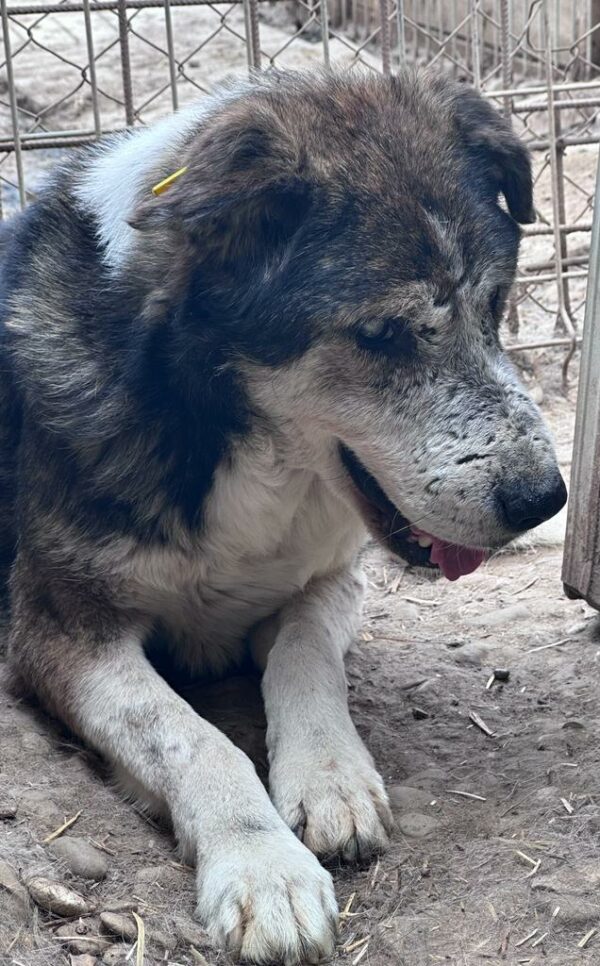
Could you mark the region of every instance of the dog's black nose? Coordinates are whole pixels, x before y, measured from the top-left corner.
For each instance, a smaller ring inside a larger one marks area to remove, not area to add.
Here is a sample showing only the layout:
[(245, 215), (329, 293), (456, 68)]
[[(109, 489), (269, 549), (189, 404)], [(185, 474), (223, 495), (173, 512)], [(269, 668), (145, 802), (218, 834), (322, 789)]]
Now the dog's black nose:
[(513, 481), (500, 486), (496, 493), (500, 515), (504, 525), (513, 532), (522, 532), (536, 527), (559, 512), (567, 500), (567, 492), (565, 484), (559, 472), (536, 483), (520, 481)]

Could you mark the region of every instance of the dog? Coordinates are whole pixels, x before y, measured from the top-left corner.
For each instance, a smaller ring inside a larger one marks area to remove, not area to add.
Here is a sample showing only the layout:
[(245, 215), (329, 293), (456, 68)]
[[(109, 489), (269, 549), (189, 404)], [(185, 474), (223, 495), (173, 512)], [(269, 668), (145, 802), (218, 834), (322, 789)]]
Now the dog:
[[(109, 138), (72, 156), (12, 226), (2, 265), (1, 299), (3, 560), (10, 573), (9, 657), (16, 674), (47, 708), (112, 763), (121, 785), (148, 808), (169, 816), (185, 859), (198, 865), (198, 914), (215, 943), (253, 962), (316, 963), (334, 951), (337, 911), (332, 879), (317, 857), (365, 859), (385, 848), (393, 824), (383, 783), (349, 716), (343, 657), (359, 630), (365, 585), (359, 557), (370, 535), (410, 565), (437, 568), (452, 580), (477, 568), (487, 553), (559, 512), (567, 497), (548, 432), (501, 348), (498, 329), (517, 264), (520, 224), (534, 220), (528, 152), (505, 120), (476, 91), (430, 72), (402, 71), (394, 77), (328, 73), (268, 73), (235, 83), (152, 128)], [(172, 690), (148, 660), (156, 647), (187, 674), (221, 674), (251, 656), (262, 673), (270, 773), (268, 795), (248, 759)]]

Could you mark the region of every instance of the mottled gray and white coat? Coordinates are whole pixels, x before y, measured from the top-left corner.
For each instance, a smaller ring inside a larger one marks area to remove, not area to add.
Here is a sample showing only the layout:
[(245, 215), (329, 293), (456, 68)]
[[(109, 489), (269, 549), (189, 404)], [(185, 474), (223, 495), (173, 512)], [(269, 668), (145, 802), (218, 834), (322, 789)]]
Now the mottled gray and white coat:
[[(520, 223), (533, 218), (531, 171), (526, 151), (501, 117), (471, 89), (426, 72), (395, 77), (272, 73), (236, 84), (148, 130), (114, 137), (73, 157), (3, 236), (0, 300), (0, 565), (10, 578), (10, 657), (16, 673), (50, 710), (111, 761), (124, 787), (146, 804), (169, 815), (185, 856), (198, 864), (198, 913), (216, 942), (255, 962), (317, 962), (333, 951), (337, 911), (332, 880), (315, 856), (363, 857), (386, 847), (391, 821), (384, 785), (348, 714), (343, 661), (358, 628), (364, 587), (358, 556), (370, 533), (410, 563), (428, 565), (428, 539), (415, 540), (410, 526), (454, 544), (494, 549), (557, 511), (566, 498), (546, 429), (501, 349), (497, 329), (515, 272)], [(148, 658), (163, 653), (185, 673), (222, 673), (251, 655), (263, 672), (270, 770), (268, 794), (247, 758), (169, 687)], [(151, 186), (183, 165), (188, 171), (156, 198)]]

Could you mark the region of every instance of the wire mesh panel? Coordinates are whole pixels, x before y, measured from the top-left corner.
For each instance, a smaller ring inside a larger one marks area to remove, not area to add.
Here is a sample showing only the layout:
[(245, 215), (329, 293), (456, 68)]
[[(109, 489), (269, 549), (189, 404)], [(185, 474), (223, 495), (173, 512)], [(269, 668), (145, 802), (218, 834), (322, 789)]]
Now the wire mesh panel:
[(57, 2), (2, 0), (3, 57), (0, 66), (0, 208), (7, 217), (33, 197), (44, 173), (66, 149), (90, 142), (102, 134), (150, 122), (204, 94), (227, 75), (252, 69), (329, 67), (394, 72), (402, 64), (431, 64), (476, 86), (509, 116), (534, 153), (538, 223), (526, 229), (519, 274), (508, 315), (509, 342), (515, 345), (564, 345), (568, 362), (577, 343), (585, 293), (600, 109), (600, 0), (298, 0), (232, 0), (226, 4), (202, 0), (65, 0)]

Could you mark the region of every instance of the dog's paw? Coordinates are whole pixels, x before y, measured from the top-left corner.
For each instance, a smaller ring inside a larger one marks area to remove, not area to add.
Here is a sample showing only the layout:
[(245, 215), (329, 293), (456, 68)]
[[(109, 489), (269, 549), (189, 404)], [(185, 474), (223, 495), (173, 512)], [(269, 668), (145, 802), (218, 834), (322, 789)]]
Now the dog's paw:
[(272, 798), (280, 815), (310, 850), (321, 857), (341, 856), (346, 861), (363, 861), (387, 848), (393, 820), (383, 782), (363, 747), (359, 746), (341, 756), (335, 753), (312, 761), (300, 761), (293, 756), (273, 761), (270, 776)]
[(312, 854), (286, 829), (274, 832), (249, 834), (242, 843), (237, 838), (199, 868), (199, 889), (197, 913), (215, 944), (226, 948), (235, 956), (249, 962), (283, 964), (318, 963), (333, 956), (337, 929), (338, 911), (331, 877)]

